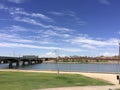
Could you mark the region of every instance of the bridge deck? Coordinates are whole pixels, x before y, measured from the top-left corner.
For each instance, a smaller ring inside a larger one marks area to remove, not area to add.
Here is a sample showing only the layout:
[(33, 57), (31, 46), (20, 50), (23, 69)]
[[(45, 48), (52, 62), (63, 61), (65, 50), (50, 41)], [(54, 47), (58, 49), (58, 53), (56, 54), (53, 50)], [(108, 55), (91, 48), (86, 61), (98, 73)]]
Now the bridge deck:
[(43, 59), (39, 58), (30, 58), (16, 57), (10, 57), (0, 56), (0, 64), (3, 64), (8, 63), (9, 64), (9, 68), (12, 68), (13, 67), (13, 63), (16, 63), (16, 67), (19, 67), (20, 66), (20, 62), (22, 62), (22, 65), (25, 65), (27, 61), (28, 66), (29, 65), (30, 65), (34, 63), (35, 64), (44, 62), (43, 61)]

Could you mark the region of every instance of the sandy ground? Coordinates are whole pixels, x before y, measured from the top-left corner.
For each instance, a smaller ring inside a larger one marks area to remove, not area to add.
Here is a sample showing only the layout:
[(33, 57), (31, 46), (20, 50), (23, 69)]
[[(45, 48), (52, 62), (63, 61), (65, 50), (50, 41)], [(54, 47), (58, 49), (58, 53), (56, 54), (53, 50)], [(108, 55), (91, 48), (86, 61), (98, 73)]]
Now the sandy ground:
[(70, 87), (58, 88), (44, 89), (38, 89), (41, 90), (115, 90), (117, 88), (114, 86), (82, 86), (80, 87)]
[[(116, 78), (116, 75), (118, 74), (112, 74), (98, 73), (89, 73), (75, 72), (61, 72), (59, 73), (66, 74), (79, 74), (90, 77), (100, 79), (105, 80), (115, 85), (109, 86), (87, 86), (73, 87), (67, 87), (61, 88), (63, 87), (57, 88), (43, 89), (38, 89), (41, 90), (115, 90), (116, 88), (120, 88), (120, 84), (119, 86), (118, 81)], [(9, 69), (0, 69), (0, 71), (4, 71), (19, 72), (36, 72), (41, 73), (39, 72), (48, 73), (58, 73), (55, 71), (46, 71), (32, 70), (23, 70)]]

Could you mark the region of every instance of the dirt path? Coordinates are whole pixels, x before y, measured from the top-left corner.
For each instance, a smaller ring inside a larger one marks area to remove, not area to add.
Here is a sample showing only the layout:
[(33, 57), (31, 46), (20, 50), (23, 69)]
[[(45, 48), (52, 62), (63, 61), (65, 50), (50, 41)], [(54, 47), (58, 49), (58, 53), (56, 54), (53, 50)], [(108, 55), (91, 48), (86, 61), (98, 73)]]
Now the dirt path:
[(109, 74), (95, 73), (79, 73), (82, 75), (94, 78), (105, 80), (110, 82), (116, 85), (118, 85), (118, 80), (116, 78), (116, 74)]
[(70, 87), (58, 88), (44, 89), (38, 89), (41, 90), (114, 90), (118, 87), (112, 86), (82, 86), (80, 87)]

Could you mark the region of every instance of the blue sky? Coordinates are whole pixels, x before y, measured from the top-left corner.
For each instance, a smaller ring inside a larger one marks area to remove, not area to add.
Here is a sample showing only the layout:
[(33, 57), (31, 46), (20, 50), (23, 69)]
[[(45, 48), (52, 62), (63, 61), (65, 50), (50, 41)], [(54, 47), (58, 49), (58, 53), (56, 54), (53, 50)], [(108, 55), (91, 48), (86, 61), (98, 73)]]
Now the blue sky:
[(44, 56), (55, 56), (55, 50), (57, 50), (58, 51), (60, 56), (71, 56), (75, 55), (84, 56), (96, 56), (103, 55), (107, 56), (116, 55), (118, 54), (118, 44), (120, 32), (120, 0), (0, 0), (0, 55), (14, 56), (31, 55), (37, 55), (41, 57)]

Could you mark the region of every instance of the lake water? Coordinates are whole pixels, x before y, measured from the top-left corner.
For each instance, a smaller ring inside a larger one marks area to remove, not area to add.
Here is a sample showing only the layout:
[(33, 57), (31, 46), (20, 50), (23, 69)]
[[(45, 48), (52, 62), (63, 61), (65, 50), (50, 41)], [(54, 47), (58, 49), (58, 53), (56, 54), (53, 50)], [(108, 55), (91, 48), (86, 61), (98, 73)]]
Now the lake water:
[[(22, 67), (24, 66), (21, 66), (17, 69), (26, 70), (58, 70), (58, 67), (60, 71), (66, 71), (73, 72), (71, 71), (76, 72), (102, 72), (117, 73), (118, 71), (118, 64), (99, 64), (101, 63), (95, 64), (75, 64), (71, 63), (73, 64), (69, 63), (63, 63), (59, 64), (53, 63), (44, 63), (40, 64), (36, 64), (27, 66)], [(0, 68), (3, 69), (8, 69), (8, 64), (0, 64)]]

